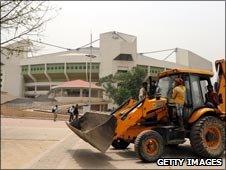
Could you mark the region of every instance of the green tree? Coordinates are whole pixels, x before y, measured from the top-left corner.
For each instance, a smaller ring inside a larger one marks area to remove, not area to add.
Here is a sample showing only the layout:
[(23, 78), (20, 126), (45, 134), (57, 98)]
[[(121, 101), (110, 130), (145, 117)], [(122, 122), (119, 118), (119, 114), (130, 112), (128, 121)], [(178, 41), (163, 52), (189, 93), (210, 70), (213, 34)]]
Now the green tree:
[(114, 100), (115, 103), (119, 105), (123, 103), (126, 100), (131, 97), (137, 99), (138, 99), (139, 89), (140, 89), (145, 78), (147, 74), (146, 73), (145, 69), (137, 67), (134, 67), (133, 69), (127, 72), (119, 73), (121, 72), (114, 74), (116, 75), (111, 75), (104, 77), (100, 79), (100, 83), (103, 85), (106, 90), (107, 95)]

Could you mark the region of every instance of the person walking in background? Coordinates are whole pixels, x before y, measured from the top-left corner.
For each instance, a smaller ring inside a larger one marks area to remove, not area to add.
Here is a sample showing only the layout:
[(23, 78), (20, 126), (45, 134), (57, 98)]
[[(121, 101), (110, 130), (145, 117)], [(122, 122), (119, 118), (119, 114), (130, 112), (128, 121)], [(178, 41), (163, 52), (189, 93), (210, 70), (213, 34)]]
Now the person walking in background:
[(54, 105), (52, 109), (53, 117), (53, 121), (55, 122), (57, 118), (58, 106), (59, 105), (55, 105), (55, 107)]
[(74, 109), (74, 115), (76, 120), (78, 120), (79, 113), (78, 110), (78, 104), (76, 104), (76, 107)]
[(143, 82), (142, 85), (142, 87), (139, 91), (139, 101), (140, 101), (147, 97), (147, 82)]
[(181, 129), (184, 129), (183, 120), (183, 109), (185, 101), (185, 92), (186, 88), (185, 87), (182, 79), (180, 78), (176, 78), (175, 81), (175, 86), (173, 90), (172, 98), (174, 99), (174, 102), (176, 105), (177, 112), (179, 124)]

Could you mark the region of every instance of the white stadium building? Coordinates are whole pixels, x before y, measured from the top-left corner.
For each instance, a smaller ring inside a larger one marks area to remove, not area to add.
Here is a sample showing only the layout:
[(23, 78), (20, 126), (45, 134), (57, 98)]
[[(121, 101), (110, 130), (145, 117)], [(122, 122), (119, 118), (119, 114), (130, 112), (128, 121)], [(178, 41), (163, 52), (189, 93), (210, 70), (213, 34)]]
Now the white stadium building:
[[(90, 47), (73, 50), (54, 53), (31, 57), (28, 57), (28, 53), (24, 52), (9, 52), (4, 48), (4, 55), (1, 56), (1, 91), (20, 97), (34, 97), (38, 95), (45, 95), (55, 86), (63, 82), (79, 79), (89, 81)], [(158, 73), (165, 69), (180, 67), (198, 68), (212, 70), (212, 64), (211, 62), (188, 50), (177, 48), (175, 50), (176, 62), (171, 62), (159, 60), (146, 56), (137, 52), (137, 37), (135, 36), (113, 31), (100, 34), (99, 47), (92, 47), (92, 53), (94, 57), (91, 60), (91, 76), (92, 82), (98, 82), (99, 78), (118, 72), (126, 71), (136, 66), (139, 66), (145, 68), (148, 74), (156, 77)], [(10, 48), (16, 48), (21, 42), (6, 46)], [(26, 50), (29, 47), (25, 45), (18, 47)]]

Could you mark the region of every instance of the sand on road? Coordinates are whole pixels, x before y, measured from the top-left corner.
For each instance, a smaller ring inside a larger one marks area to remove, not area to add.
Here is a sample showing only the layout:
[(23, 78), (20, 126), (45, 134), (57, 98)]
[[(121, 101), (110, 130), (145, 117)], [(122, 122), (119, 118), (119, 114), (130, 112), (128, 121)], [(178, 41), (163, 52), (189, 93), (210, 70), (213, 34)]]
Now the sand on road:
[[(178, 166), (164, 166), (158, 167), (156, 163), (142, 163), (137, 157), (134, 151), (134, 145), (130, 144), (127, 150), (116, 150), (110, 147), (105, 154), (100, 152), (74, 134), (71, 130), (67, 128), (64, 121), (59, 121), (55, 122), (48, 120), (22, 119), (2, 118), (1, 121), (1, 168), (44, 169), (189, 169), (193, 168), (198, 169), (224, 169), (225, 165), (225, 154), (223, 157), (223, 165), (218, 167), (210, 166), (202, 166), (190, 167), (185, 164), (182, 167)], [(166, 158), (198, 158), (192, 149), (188, 140), (183, 144), (176, 148), (166, 147), (163, 157)]]
[(20, 168), (33, 159), (45, 151), (68, 134), (70, 131), (66, 127), (64, 121), (58, 121), (54, 122), (49, 120), (22, 119), (13, 118), (1, 118), (1, 169), (16, 168)]

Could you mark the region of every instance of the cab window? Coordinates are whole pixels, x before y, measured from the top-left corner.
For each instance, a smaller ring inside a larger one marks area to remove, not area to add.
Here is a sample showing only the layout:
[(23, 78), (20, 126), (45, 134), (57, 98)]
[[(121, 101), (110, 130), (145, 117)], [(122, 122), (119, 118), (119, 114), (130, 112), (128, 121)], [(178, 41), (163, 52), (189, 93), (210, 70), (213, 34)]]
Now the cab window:
[(200, 82), (202, 93), (202, 95), (205, 103), (206, 100), (205, 95), (207, 92), (208, 80), (205, 78), (200, 78)]
[(191, 85), (192, 96), (193, 106), (194, 108), (199, 107), (203, 105), (204, 105), (203, 97), (202, 94), (202, 90), (200, 84), (200, 80), (198, 76), (191, 75), (190, 77)]

